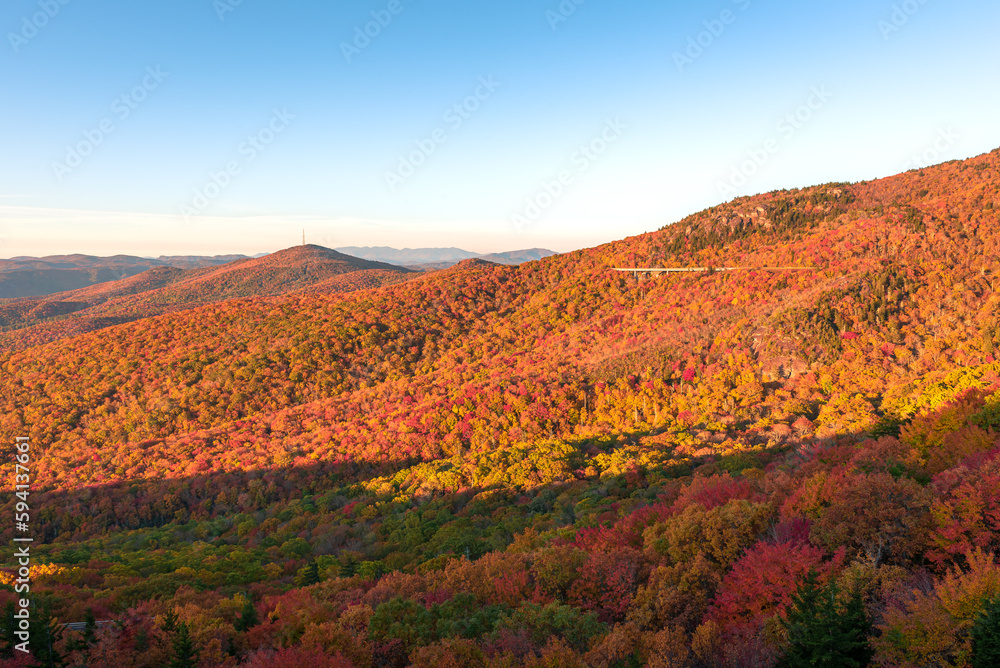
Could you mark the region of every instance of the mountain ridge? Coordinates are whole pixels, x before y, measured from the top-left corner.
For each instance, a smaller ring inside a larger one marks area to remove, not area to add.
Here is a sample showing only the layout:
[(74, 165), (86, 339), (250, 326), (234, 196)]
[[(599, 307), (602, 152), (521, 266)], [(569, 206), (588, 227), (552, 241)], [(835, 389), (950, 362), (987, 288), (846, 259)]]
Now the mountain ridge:
[(246, 257), (239, 255), (228, 255), (209, 257), (186, 256), (151, 258), (123, 255), (100, 257), (80, 254), (40, 257), (20, 256), (8, 259), (0, 259), (0, 299), (43, 296), (76, 289), (129, 277), (156, 267), (173, 266), (180, 268), (193, 268), (219, 265)]
[(500, 264), (518, 264), (541, 259), (557, 254), (547, 249), (536, 248), (487, 254), (477, 254), (457, 248), (445, 248), (397, 249), (385, 246), (377, 247), (344, 247), (336, 250), (359, 257), (387, 262), (418, 270), (435, 270), (447, 268), (463, 260), (479, 258)]

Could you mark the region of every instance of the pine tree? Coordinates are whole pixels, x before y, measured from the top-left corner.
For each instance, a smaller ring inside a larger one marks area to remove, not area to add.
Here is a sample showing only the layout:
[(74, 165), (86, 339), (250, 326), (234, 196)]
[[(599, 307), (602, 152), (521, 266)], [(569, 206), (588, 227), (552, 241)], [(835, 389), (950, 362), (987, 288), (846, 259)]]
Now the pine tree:
[(135, 652), (142, 654), (149, 646), (149, 639), (147, 631), (143, 628), (141, 626), (135, 634), (134, 647)]
[(793, 598), (793, 605), (782, 623), (787, 632), (790, 645), (780, 665), (784, 668), (793, 668), (823, 666), (851, 668), (861, 668), (868, 665), (872, 654), (866, 641), (872, 627), (866, 615), (860, 592), (855, 592), (846, 606), (839, 604), (839, 589), (834, 582), (823, 588), (819, 585), (817, 572), (811, 570)]
[(318, 565), (315, 559), (311, 559), (306, 566), (301, 569), (296, 575), (294, 582), (297, 586), (303, 587), (319, 583), (321, 580)]
[(2, 617), (0, 617), (0, 658), (8, 659), (14, 657), (15, 647), (18, 641), (15, 631), (17, 630), (17, 622), (15, 618), (15, 605), (10, 601), (5, 608)]
[(177, 621), (178, 619), (175, 611), (171, 608), (163, 617), (161, 625), (162, 630), (169, 634), (173, 634), (177, 627)]
[(185, 622), (181, 622), (176, 625), (176, 630), (172, 642), (174, 656), (168, 668), (196, 668), (198, 652), (190, 635), (188, 626)]
[(36, 605), (32, 615), (31, 632), (29, 640), (29, 646), (30, 652), (35, 661), (34, 665), (40, 668), (58, 668), (64, 665), (64, 659), (55, 648), (62, 636), (64, 627), (51, 615), (47, 604)]
[(85, 628), (83, 634), (83, 642), (87, 648), (96, 643), (96, 636), (97, 624), (93, 609), (88, 608), (85, 617)]
[(248, 597), (242, 611), (241, 617), (236, 621), (235, 626), (236, 630), (240, 632), (244, 632), (257, 625), (259, 621), (256, 609), (251, 599)]
[(75, 639), (67, 644), (66, 649), (69, 652), (79, 651), (84, 652), (97, 642), (96, 636), (97, 624), (95, 616), (92, 609), (88, 608), (85, 617), (85, 627), (81, 638)]
[(351, 555), (346, 556), (342, 556), (339, 571), (340, 577), (345, 578), (356, 576), (357, 560)]
[(1000, 665), (1000, 596), (987, 602), (982, 613), (977, 619), (972, 630), (972, 668), (994, 668)]

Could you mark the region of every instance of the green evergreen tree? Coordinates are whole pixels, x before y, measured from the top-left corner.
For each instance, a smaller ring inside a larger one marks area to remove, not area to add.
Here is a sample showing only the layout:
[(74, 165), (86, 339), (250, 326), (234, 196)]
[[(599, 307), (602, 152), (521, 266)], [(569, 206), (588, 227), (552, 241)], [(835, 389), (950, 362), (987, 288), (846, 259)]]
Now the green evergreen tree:
[(144, 652), (148, 649), (150, 644), (148, 634), (144, 628), (140, 627), (136, 633), (133, 646), (135, 651), (140, 654)]
[(357, 564), (357, 559), (350, 555), (342, 556), (340, 561), (339, 576), (345, 578), (352, 577), (356, 574)]
[(994, 668), (1000, 665), (1000, 595), (986, 603), (983, 611), (977, 619), (972, 630), (972, 668)]
[(782, 623), (788, 633), (789, 645), (785, 656), (779, 665), (783, 668), (799, 668), (821, 666), (847, 668), (862, 668), (869, 664), (872, 653), (866, 640), (872, 629), (860, 593), (856, 591), (845, 606), (839, 603), (839, 589), (833, 581), (826, 587), (819, 586), (817, 573), (811, 570), (793, 598), (793, 605)]
[(169, 634), (173, 634), (177, 627), (177, 622), (178, 618), (175, 611), (171, 608), (163, 617), (161, 625), (162, 630)]
[(252, 601), (248, 596), (245, 604), (242, 610), (241, 617), (236, 621), (235, 626), (236, 630), (240, 632), (245, 632), (251, 628), (259, 624), (259, 621), (256, 609)]
[(15, 631), (17, 630), (17, 621), (15, 617), (15, 607), (13, 602), (9, 602), (5, 607), (0, 623), (0, 658), (8, 659), (14, 657), (15, 647), (18, 641)]
[(176, 625), (176, 630), (172, 642), (174, 656), (169, 665), (169, 668), (195, 668), (197, 664), (198, 651), (190, 635), (189, 627), (185, 622), (181, 622)]
[(306, 566), (301, 569), (297, 573), (294, 580), (295, 585), (300, 587), (309, 586), (321, 582), (318, 565), (315, 559), (311, 559)]
[(97, 621), (92, 609), (88, 608), (85, 617), (85, 627), (81, 638), (75, 639), (68, 643), (66, 648), (68, 652), (81, 651), (85, 651), (97, 642), (96, 634), (97, 628)]
[(89, 607), (85, 615), (85, 628), (83, 634), (83, 642), (87, 648), (96, 643), (97, 622), (93, 610)]
[(55, 648), (62, 636), (64, 628), (50, 613), (49, 606), (45, 604), (36, 605), (32, 613), (31, 632), (29, 640), (29, 649), (37, 668), (58, 668), (64, 665), (64, 659)]

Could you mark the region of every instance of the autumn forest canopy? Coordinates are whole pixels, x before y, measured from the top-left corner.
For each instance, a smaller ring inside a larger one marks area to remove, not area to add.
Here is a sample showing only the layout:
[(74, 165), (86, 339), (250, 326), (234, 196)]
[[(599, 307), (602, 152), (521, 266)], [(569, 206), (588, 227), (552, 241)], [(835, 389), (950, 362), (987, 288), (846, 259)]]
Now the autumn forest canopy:
[[(0, 429), (5, 443), (32, 439), (34, 654), (65, 666), (507, 667), (1000, 666), (1000, 226), (1000, 150), (876, 181), (832, 184), (739, 198), (642, 236), (510, 267), (472, 259), (445, 270), (420, 274), (310, 246), (212, 268), (158, 268), (119, 281), (41, 298), (0, 300)], [(8, 549), (0, 566), (0, 666), (29, 665), (13, 648), (16, 563)], [(633, 276), (613, 268), (736, 267), (732, 270)], [(4, 494), (5, 514), (13, 516), (18, 498)], [(5, 545), (15, 536), (10, 522), (0, 524)], [(3, 461), (5, 480), (14, 480), (14, 461)], [(59, 625), (87, 621), (82, 632)]]

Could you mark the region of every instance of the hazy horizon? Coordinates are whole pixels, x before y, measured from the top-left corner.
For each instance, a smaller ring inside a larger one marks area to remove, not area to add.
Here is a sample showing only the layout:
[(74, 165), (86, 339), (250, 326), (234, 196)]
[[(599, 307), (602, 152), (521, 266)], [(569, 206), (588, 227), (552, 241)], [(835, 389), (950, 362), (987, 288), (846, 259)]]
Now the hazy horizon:
[(834, 181), (866, 181), (922, 165), (974, 156), (1000, 146), (994, 115), (1000, 99), (997, 68), (982, 68), (997, 55), (991, 30), (1000, 14), (996, 3), (865, 2), (795, 4), (721, 0), (709, 4), (632, 2), (613, 4), (575, 0), (478, 5), (378, 0), (346, 8), (311, 2), (279, 7), (229, 0), (144, 7), (116, 0), (86, 9), (69, 0), (18, 0), (0, 8), (0, 86), (13, 93), (0, 110), (0, 256), (84, 253), (96, 255), (257, 254), (295, 245), (305, 227), (308, 239), (325, 246), (463, 247), (483, 254), (536, 246), (564, 252), (650, 231), (735, 196)]
[[(42, 259), (80, 255), (94, 257), (114, 257), (119, 256), (153, 260), (175, 257), (216, 257), (239, 256), (251, 258), (262, 257), (273, 253), (292, 249), (303, 244), (299, 243), (272, 251), (258, 253), (250, 255), (238, 253), (217, 253), (206, 255), (187, 253), (152, 255), (138, 255), (126, 253), (117, 253), (110, 255), (102, 256), (83, 253), (55, 253), (42, 256), (34, 255), (21, 255), (6, 257), (0, 257), (0, 261), (13, 261), (23, 259)], [(457, 250), (481, 256), (486, 256), (494, 254), (516, 252), (536, 249), (520, 248), (501, 251), (482, 253), (477, 251), (455, 247), (433, 247), (411, 248), (407, 247), (399, 248), (388, 246), (357, 246), (332, 248), (312, 243), (306, 240), (306, 245), (319, 246), (345, 254), (351, 249), (372, 250), (388, 250), (401, 252), (416, 251), (432, 251)]]

